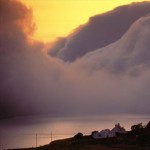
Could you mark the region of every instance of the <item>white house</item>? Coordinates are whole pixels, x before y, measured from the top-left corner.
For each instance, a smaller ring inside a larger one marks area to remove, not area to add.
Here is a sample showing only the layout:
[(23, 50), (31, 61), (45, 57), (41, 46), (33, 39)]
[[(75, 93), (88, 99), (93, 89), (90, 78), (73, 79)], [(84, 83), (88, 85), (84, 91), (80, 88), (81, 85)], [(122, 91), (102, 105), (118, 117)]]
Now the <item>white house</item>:
[(116, 133), (126, 133), (125, 129), (122, 127), (121, 127), (119, 123), (115, 125), (115, 126), (112, 130), (106, 129), (99, 132), (96, 132), (91, 136), (95, 139), (97, 139), (106, 138), (114, 137), (118, 134)]
[(110, 130), (108, 129), (106, 129), (99, 132), (95, 132), (93, 135), (93, 138), (97, 139), (101, 138), (105, 138), (109, 137)]
[(112, 136), (116, 136), (117, 133), (126, 133), (126, 130), (122, 127), (121, 127), (119, 123), (115, 125), (115, 126), (111, 131)]

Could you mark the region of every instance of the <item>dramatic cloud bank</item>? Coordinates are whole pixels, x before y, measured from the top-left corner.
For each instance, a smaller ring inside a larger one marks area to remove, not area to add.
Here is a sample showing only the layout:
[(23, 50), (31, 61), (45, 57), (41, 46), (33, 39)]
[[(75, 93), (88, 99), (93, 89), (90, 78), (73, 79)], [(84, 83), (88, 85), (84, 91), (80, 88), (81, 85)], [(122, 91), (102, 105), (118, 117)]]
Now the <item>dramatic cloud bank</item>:
[[(48, 113), (52, 116), (81, 115), (107, 113), (150, 113), (149, 107), (150, 103), (150, 94), (149, 90), (150, 86), (150, 73), (149, 68), (150, 46), (149, 42), (150, 36), (150, 18), (148, 15), (136, 21), (123, 37), (116, 42), (104, 48), (88, 53), (79, 60), (72, 63), (66, 63), (60, 59), (51, 57), (44, 50), (45, 46), (42, 42), (32, 41), (31, 38), (35, 26), (32, 20), (32, 11), (19, 2), (10, 0), (0, 0), (0, 12), (1, 16), (0, 33), (0, 109), (0, 118), (11, 116)], [(59, 49), (67, 40), (62, 38), (56, 46)], [(143, 5), (149, 7), (149, 3), (140, 3)], [(96, 32), (89, 29), (91, 33)], [(92, 42), (89, 39), (88, 42)]]
[(105, 69), (110, 72), (113, 73), (121, 73), (123, 74), (128, 73), (128, 74), (133, 76), (137, 76), (146, 69), (149, 69), (150, 63), (150, 41), (149, 43), (150, 35), (150, 14), (146, 16), (141, 18), (132, 25), (128, 31), (121, 39), (116, 42), (105, 47), (94, 51), (89, 53), (83, 57), (83, 58), (85, 62), (85, 67), (86, 65), (89, 70), (89, 68), (93, 70), (97, 69), (98, 70)]
[(56, 66), (57, 62), (55, 63), (50, 60), (46, 54), (44, 54), (42, 50), (43, 44), (35, 41), (29, 42), (30, 40), (31, 33), (34, 32), (34, 25), (32, 22), (32, 11), (20, 3), (16, 1), (8, 0), (0, 0), (0, 5), (1, 7), (0, 12), (1, 16), (0, 31), (0, 82), (0, 112), (0, 116), (27, 114), (37, 113), (40, 109), (40, 104), (43, 110), (46, 105), (46, 101), (52, 101), (53, 93), (56, 93), (55, 88), (55, 84), (53, 84), (57, 78), (61, 69), (59, 66), (59, 72)]
[(79, 27), (71, 34), (67, 37), (58, 39), (58, 41), (50, 50), (50, 55), (54, 56), (66, 61), (73, 61), (76, 59), (81, 57), (86, 54), (86, 53), (105, 46), (120, 39), (123, 34), (128, 30), (132, 23), (141, 17), (149, 13), (150, 9), (150, 2), (144, 2), (142, 3), (134, 3), (130, 5), (121, 6), (111, 11), (95, 16), (91, 17), (87, 23)]
[[(126, 109), (138, 110), (150, 112), (149, 111), (147, 106), (150, 104), (150, 95), (148, 91), (150, 87), (150, 41), (149, 43), (150, 35), (150, 14), (144, 17), (143, 17), (134, 23), (125, 35), (118, 41), (108, 46), (89, 53), (82, 58), (80, 64), (83, 62), (82, 67), (87, 69), (90, 73), (94, 74), (98, 72), (106, 72), (116, 81), (109, 81), (110, 87), (114, 86), (114, 95), (111, 95), (113, 99), (121, 94), (120, 100), (124, 102), (128, 102), (123, 106), (129, 105)], [(108, 93), (110, 94), (113, 90), (112, 88)], [(119, 88), (117, 87), (120, 83)]]

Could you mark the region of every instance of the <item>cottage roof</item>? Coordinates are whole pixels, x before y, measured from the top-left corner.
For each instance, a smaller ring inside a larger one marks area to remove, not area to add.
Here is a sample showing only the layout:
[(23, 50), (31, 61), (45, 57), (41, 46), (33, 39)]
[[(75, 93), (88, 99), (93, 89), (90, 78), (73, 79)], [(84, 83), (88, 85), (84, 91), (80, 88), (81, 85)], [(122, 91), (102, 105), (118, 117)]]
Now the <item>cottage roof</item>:
[(119, 132), (122, 133), (127, 131), (122, 127), (121, 127), (119, 123), (115, 125), (115, 127), (110, 131), (113, 132)]

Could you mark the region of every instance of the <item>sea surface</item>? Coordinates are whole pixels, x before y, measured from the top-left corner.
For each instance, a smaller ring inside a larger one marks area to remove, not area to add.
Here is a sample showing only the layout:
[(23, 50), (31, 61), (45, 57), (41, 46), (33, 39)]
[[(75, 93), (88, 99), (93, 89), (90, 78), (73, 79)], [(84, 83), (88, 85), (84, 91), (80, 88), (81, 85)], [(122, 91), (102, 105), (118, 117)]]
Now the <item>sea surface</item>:
[(143, 124), (147, 124), (150, 120), (150, 116), (148, 115), (137, 115), (125, 114), (127, 115), (121, 114), (123, 115), (106, 115), (92, 116), (72, 117), (58, 118), (60, 117), (53, 118), (49, 116), (33, 116), (19, 117), (0, 120), (0, 150), (3, 149), (21, 148), (34, 147), (50, 143), (51, 141), (59, 139), (72, 137), (79, 132), (83, 133), (85, 135), (90, 135), (92, 131), (96, 131), (95, 130), (99, 131), (103, 129), (112, 129), (116, 123), (120, 123), (126, 130), (130, 130), (131, 126), (131, 125), (136, 124), (142, 122)]

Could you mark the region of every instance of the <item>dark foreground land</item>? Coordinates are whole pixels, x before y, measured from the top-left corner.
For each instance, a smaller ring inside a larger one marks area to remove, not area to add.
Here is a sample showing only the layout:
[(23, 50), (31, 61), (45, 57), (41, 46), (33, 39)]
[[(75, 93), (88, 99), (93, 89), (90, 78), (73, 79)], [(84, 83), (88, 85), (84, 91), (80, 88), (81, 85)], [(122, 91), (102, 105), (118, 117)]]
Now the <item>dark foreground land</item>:
[(81, 134), (80, 133), (73, 137), (74, 138), (69, 138), (67, 139), (54, 141), (50, 143), (50, 144), (35, 148), (17, 149), (20, 150), (150, 150), (150, 122), (145, 126), (144, 126), (140, 123), (141, 124), (133, 125), (131, 128), (131, 130), (124, 134), (118, 134), (117, 137), (112, 138), (100, 139), (93, 139), (92, 136), (84, 136)]

